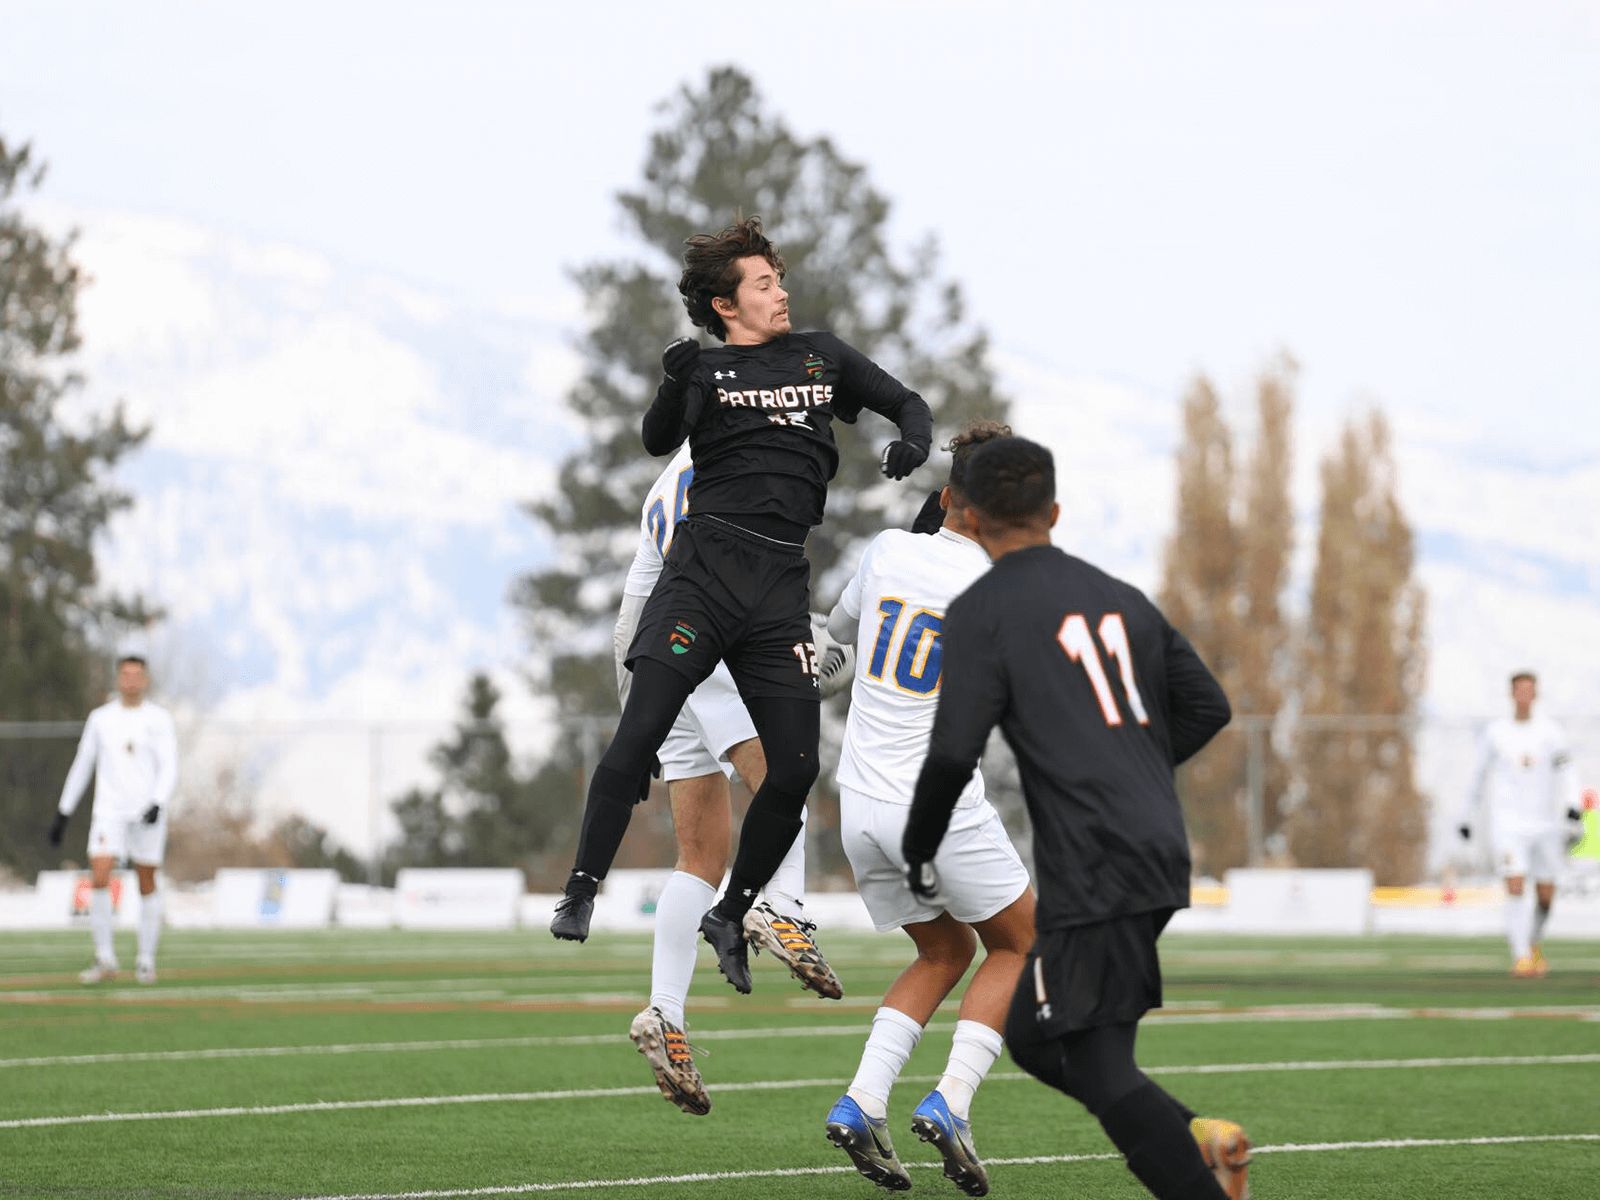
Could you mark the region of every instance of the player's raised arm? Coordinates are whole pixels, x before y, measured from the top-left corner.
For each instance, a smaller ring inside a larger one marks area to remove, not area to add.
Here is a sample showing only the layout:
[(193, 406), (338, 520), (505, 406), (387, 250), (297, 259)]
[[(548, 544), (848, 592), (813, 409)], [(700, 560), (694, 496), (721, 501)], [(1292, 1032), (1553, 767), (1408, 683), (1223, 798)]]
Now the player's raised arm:
[(700, 345), (694, 337), (683, 337), (672, 342), (662, 354), (663, 380), (642, 421), (642, 440), (647, 451), (655, 457), (671, 453), (683, 442), (698, 421), (703, 395), (695, 391), (693, 377), (699, 361)]
[(867, 357), (838, 339), (833, 339), (839, 357), (841, 381), (833, 406), (834, 415), (847, 422), (854, 422), (861, 409), (868, 409), (894, 421), (901, 437), (885, 446), (880, 465), (883, 473), (891, 479), (902, 479), (927, 460), (930, 451), (933, 425), (931, 411), (920, 395), (889, 374)]

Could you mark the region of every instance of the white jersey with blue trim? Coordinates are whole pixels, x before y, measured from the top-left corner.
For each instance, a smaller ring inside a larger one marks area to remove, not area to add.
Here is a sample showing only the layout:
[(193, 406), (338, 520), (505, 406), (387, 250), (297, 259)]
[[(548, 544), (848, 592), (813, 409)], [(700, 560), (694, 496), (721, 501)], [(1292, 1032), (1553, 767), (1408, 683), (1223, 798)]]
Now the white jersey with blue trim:
[(690, 447), (686, 442), (662, 472), (647, 494), (642, 509), (639, 544), (624, 585), (624, 595), (649, 596), (660, 574), (678, 522), (687, 510), (687, 494), (695, 472)]
[[(867, 548), (829, 623), (829, 631), (846, 642), (855, 631), (856, 669), (837, 779), (840, 785), (887, 802), (909, 806), (927, 749), (937, 707), (942, 662), (941, 641), (943, 618), (950, 601), (990, 568), (989, 558), (977, 543), (943, 527), (931, 536), (893, 529), (880, 533)], [(986, 798), (981, 773), (975, 771), (956, 807), (975, 807)], [(840, 616), (847, 628), (837, 631)]]

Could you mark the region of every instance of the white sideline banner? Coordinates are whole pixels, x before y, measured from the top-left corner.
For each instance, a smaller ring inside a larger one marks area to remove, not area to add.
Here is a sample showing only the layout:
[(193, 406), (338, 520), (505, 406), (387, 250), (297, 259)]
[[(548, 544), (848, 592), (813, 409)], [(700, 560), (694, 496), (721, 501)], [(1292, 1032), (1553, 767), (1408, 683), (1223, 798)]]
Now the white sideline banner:
[(521, 869), (471, 868), (448, 869), (404, 868), (396, 874), (393, 920), (398, 927), (410, 929), (507, 929), (516, 927), (520, 901), (527, 885)]
[[(91, 873), (87, 870), (40, 870), (35, 887), (35, 928), (88, 927), (91, 884)], [(140, 905), (137, 875), (133, 870), (113, 870), (109, 891), (112, 896), (115, 928), (136, 929)], [(158, 892), (166, 883), (159, 871), (156, 878)]]
[(657, 869), (612, 869), (600, 886), (591, 923), (592, 928), (616, 931), (650, 931), (654, 929), (654, 915), (661, 892), (674, 872), (671, 868)]
[(212, 919), (215, 926), (221, 928), (316, 928), (331, 925), (339, 879), (336, 871), (329, 869), (245, 868), (221, 868), (216, 872), (212, 895)]
[(1226, 872), (1224, 883), (1228, 891), (1226, 927), (1231, 932), (1361, 934), (1370, 931), (1373, 876), (1367, 869), (1234, 869)]

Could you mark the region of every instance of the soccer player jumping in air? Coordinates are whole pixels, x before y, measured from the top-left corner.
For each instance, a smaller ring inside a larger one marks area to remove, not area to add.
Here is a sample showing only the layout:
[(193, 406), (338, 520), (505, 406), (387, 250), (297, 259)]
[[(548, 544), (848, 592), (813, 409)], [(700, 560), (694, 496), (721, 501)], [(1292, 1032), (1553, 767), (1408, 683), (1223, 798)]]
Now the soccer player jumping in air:
[(717, 952), (720, 969), (738, 991), (751, 990), (743, 918), (798, 834), (805, 799), (818, 774), (820, 705), (804, 543), (810, 529), (821, 521), (829, 483), (838, 465), (832, 418), (852, 422), (867, 409), (893, 420), (901, 435), (883, 449), (883, 474), (900, 480), (925, 461), (931, 444), (932, 416), (923, 399), (831, 333), (791, 331), (781, 255), (754, 216), (713, 234), (689, 238), (679, 288), (691, 320), (725, 344), (705, 350), (691, 337), (674, 342), (662, 356), (665, 378), (643, 419), (643, 442), (650, 454), (666, 455), (688, 438), (696, 471), (688, 496), (690, 513), (676, 532), (662, 575), (644, 608), (628, 659), (634, 677), (618, 729), (591, 778), (575, 865), (550, 928), (557, 938), (585, 939), (595, 896), (625, 832), (640, 784), (690, 692), (725, 660), (751, 716), (767, 759), (767, 774), (746, 813), (727, 891), (702, 920), (701, 931)]
[(948, 607), (943, 627), (943, 680), (928, 756), (919, 775), (901, 847), (913, 893), (931, 896), (937, 887), (936, 855), (991, 730), (998, 724), (1016, 756), (1033, 828), (1038, 887), (1037, 934), (1012, 1000), (1004, 1035), (1017, 1064), (1084, 1105), (1102, 1126), (1142, 1185), (1162, 1200), (1236, 1200), (1247, 1195), (1248, 1138), (1233, 1122), (1200, 1119), (1141, 1072), (1133, 1058), (1138, 1022), (1162, 1000), (1157, 938), (1175, 910), (1190, 903), (1190, 861), (1187, 835), (1174, 784), (1174, 767), (1202, 748), (1232, 716), (1225, 694), (1190, 644), (1137, 589), (1050, 545), (1050, 532), (1059, 514), (1051, 452), (1023, 438), (999, 438), (976, 449), (967, 464), (970, 531), (995, 564)]

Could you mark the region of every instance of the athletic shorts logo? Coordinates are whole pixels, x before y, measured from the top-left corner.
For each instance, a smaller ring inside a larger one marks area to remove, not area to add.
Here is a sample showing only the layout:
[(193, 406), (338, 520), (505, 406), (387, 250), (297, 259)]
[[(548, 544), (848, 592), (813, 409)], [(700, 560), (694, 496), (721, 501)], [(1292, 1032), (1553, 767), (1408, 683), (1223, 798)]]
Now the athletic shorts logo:
[(674, 654), (683, 654), (688, 652), (692, 644), (697, 639), (697, 633), (685, 623), (680, 621), (669, 636), (669, 644)]
[(820, 378), (825, 368), (825, 364), (821, 358), (813, 353), (804, 363), (805, 370), (814, 378)]

